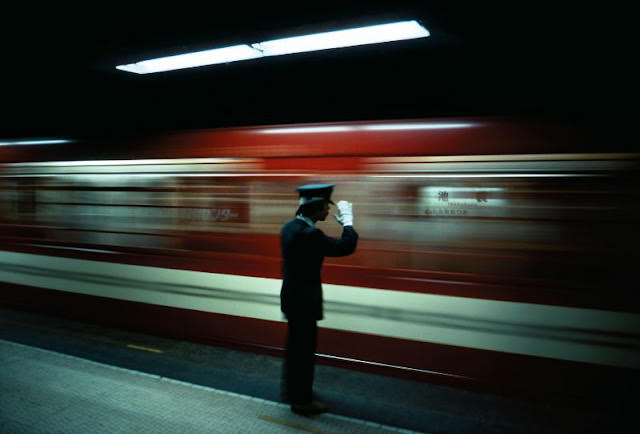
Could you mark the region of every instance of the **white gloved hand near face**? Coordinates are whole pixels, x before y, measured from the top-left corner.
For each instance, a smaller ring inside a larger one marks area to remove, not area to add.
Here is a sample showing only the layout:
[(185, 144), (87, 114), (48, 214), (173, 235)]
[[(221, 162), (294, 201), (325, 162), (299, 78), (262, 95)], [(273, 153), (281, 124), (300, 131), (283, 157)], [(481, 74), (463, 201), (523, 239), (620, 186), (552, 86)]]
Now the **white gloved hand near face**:
[(341, 200), (336, 205), (338, 209), (338, 213), (334, 215), (335, 219), (343, 226), (353, 226), (353, 207), (352, 203), (347, 201)]

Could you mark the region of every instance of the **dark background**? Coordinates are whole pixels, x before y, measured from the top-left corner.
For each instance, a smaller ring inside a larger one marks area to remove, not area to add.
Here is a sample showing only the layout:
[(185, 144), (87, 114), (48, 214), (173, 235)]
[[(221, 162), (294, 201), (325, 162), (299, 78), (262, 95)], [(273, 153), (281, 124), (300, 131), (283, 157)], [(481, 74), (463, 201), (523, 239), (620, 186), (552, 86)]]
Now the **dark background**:
[[(256, 3), (207, 4), (201, 1), (200, 6), (144, 4), (95, 4), (82, 7), (42, 6), (31, 4), (2, 11), (2, 115), (0, 138), (56, 136), (103, 136), (153, 131), (245, 125), (460, 116), (523, 115), (633, 123), (637, 94), (635, 23), (630, 8), (606, 3), (580, 3), (570, 6), (532, 2), (493, 3), (448, 1), (412, 3), (347, 3), (338, 7), (326, 2), (299, 2), (294, 6), (266, 6)], [(116, 70), (115, 65), (184, 52), (405, 19), (418, 19), (433, 34), (430, 38), (252, 60), (149, 75), (138, 75)]]

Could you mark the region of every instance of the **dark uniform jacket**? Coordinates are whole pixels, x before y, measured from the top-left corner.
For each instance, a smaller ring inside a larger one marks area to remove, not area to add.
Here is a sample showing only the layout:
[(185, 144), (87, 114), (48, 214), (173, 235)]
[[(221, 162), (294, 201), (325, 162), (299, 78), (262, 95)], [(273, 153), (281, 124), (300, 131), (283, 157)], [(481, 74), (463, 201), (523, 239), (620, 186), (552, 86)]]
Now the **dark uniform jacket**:
[(349, 255), (355, 251), (358, 235), (352, 226), (345, 226), (340, 239), (326, 236), (320, 229), (311, 226), (303, 220), (295, 218), (284, 225), (281, 231), (281, 243), (283, 262), (283, 283), (281, 291), (281, 309), (288, 319), (297, 318), (315, 319), (319, 320), (323, 318), (321, 275), (321, 268), (325, 256), (336, 257)]

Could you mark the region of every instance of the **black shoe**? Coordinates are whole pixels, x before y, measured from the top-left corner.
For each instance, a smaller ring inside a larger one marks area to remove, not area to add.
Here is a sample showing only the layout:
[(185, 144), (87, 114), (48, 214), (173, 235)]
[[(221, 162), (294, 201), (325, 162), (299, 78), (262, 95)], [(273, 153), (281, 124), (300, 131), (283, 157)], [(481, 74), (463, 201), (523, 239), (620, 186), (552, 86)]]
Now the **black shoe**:
[(327, 405), (318, 401), (312, 401), (311, 403), (303, 404), (292, 404), (291, 407), (292, 412), (305, 416), (311, 416), (329, 411)]

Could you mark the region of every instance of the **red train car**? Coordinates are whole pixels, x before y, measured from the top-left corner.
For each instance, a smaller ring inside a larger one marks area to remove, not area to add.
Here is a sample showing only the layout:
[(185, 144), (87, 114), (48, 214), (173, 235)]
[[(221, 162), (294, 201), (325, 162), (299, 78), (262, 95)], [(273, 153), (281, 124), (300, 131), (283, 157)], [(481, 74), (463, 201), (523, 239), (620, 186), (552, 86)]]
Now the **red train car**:
[[(334, 199), (352, 200), (360, 241), (355, 255), (324, 261), (325, 320), (320, 323), (319, 358), (418, 377), (517, 387), (549, 387), (574, 392), (598, 379), (604, 384), (612, 377), (636, 376), (640, 367), (640, 311), (632, 280), (637, 247), (639, 153), (629, 152), (605, 130), (587, 131), (584, 126), (528, 120), (472, 118), (468, 119), (433, 119), (248, 127), (158, 134), (151, 136), (33, 145), (10, 143), (0, 147), (0, 276), (3, 304), (57, 312), (172, 337), (277, 352), (283, 346), (285, 329), (279, 308), (280, 270), (279, 230), (297, 209), (296, 185), (311, 183), (335, 183)], [(328, 220), (320, 225), (327, 234), (339, 235), (340, 226)]]

